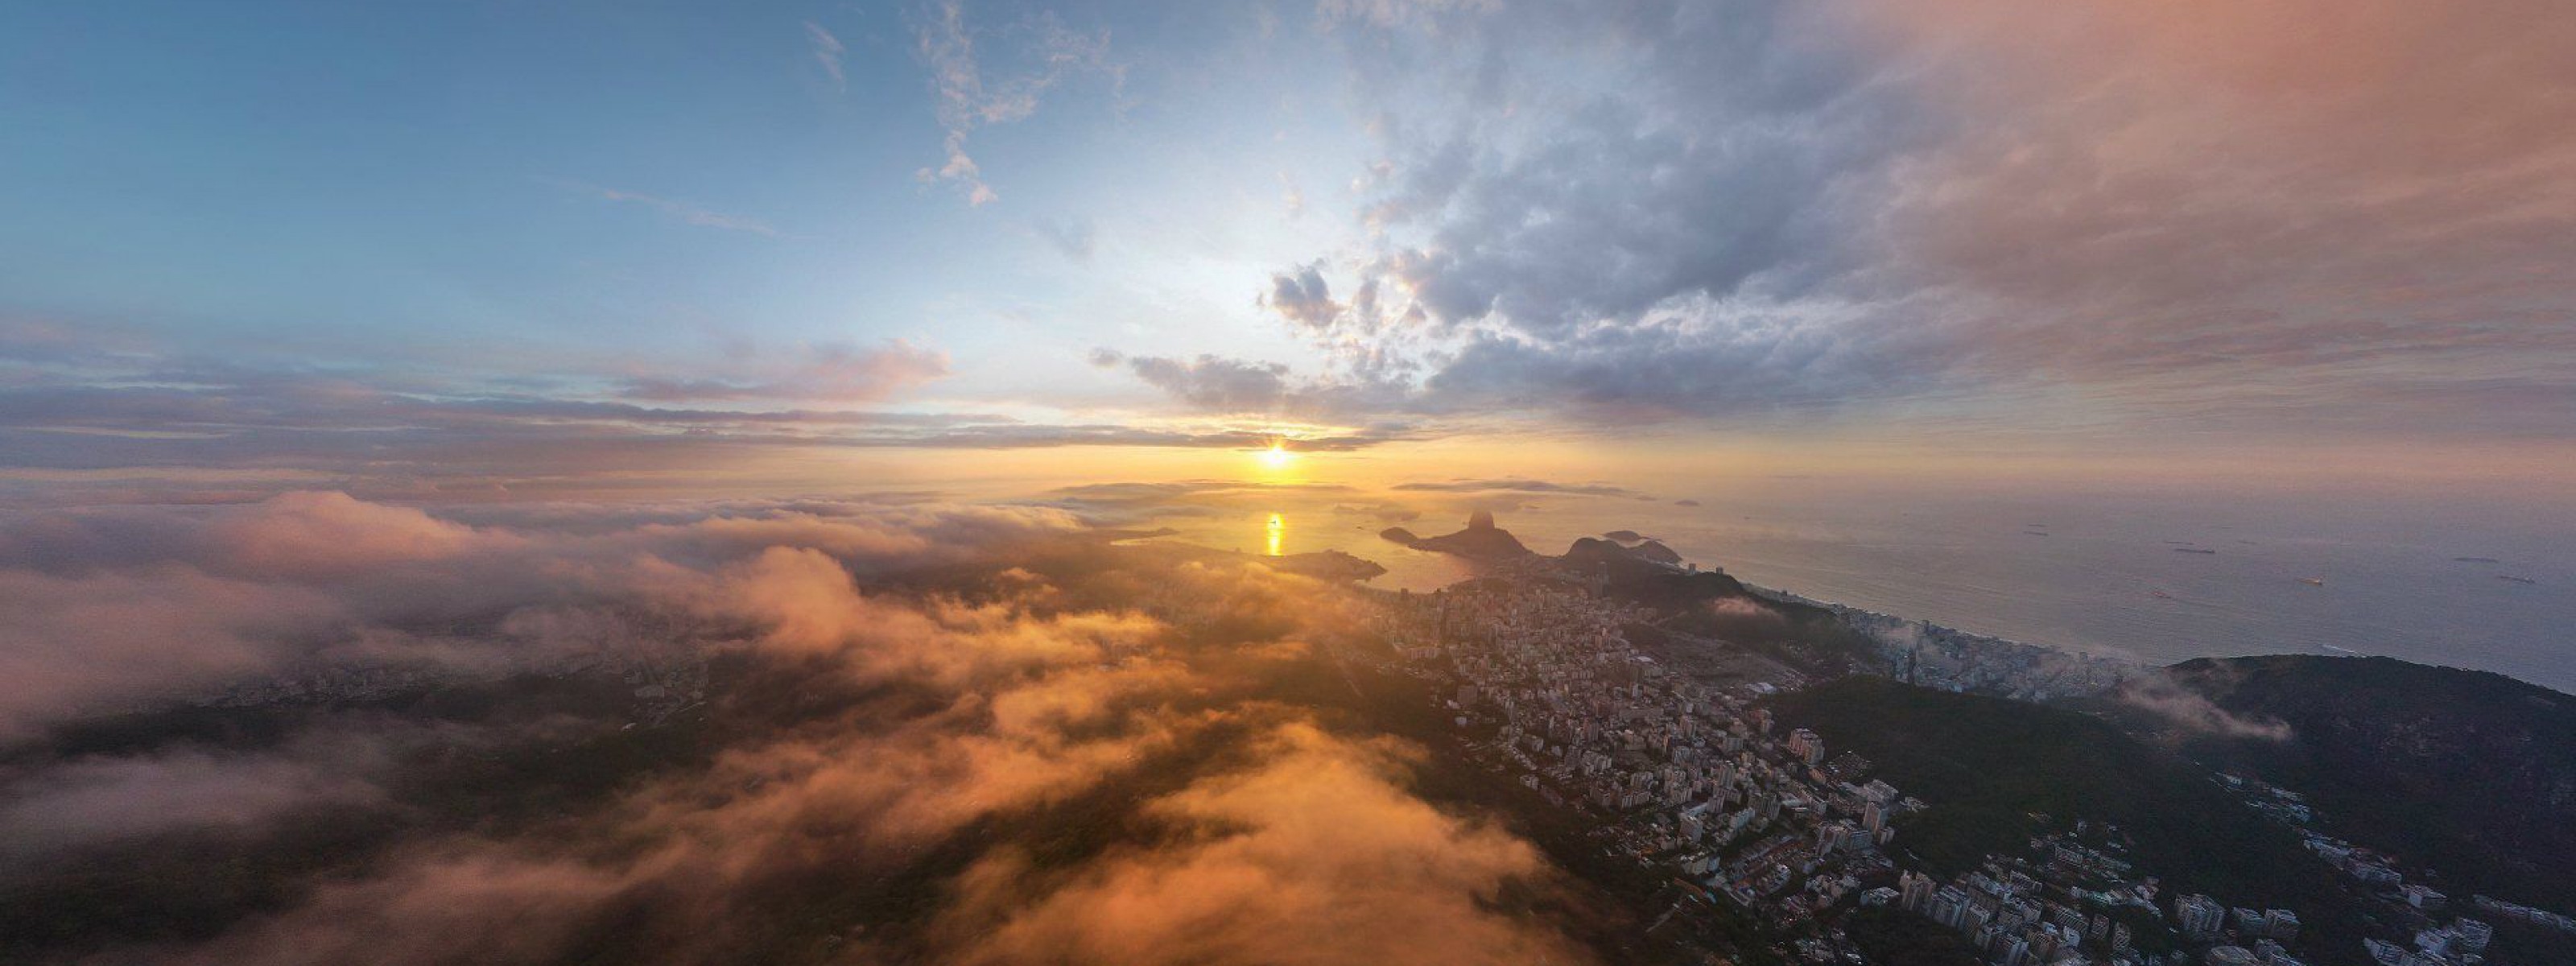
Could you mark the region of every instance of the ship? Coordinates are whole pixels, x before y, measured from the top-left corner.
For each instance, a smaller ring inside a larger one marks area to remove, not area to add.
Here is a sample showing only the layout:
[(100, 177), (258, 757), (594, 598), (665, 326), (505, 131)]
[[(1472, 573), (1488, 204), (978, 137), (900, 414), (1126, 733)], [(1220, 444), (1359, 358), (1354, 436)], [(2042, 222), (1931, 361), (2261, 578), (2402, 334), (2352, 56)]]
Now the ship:
[(2321, 577), (2310, 577), (2306, 578), (2299, 578), (2302, 583), (2312, 586), (2321, 587), (2325, 585), (2325, 580)]

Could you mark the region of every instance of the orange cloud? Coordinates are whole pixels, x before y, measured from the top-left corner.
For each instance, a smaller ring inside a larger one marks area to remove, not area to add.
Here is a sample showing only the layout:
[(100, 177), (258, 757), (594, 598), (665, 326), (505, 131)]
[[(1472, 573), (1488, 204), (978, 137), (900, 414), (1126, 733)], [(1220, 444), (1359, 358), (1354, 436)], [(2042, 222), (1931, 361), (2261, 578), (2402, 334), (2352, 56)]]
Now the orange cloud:
[(1263, 761), (1247, 772), (1210, 776), (1146, 806), (1143, 812), (1180, 829), (1168, 847), (1126, 849), (1065, 876), (1048, 876), (1011, 853), (988, 858), (960, 877), (961, 902), (947, 927), (964, 939), (956, 960), (967, 965), (1030, 962), (1143, 964), (1237, 962), (1293, 964), (1396, 962), (1429, 964), (1582, 963), (1591, 957), (1547, 925), (1495, 911), (1500, 894), (1512, 883), (1545, 888), (1553, 873), (1531, 845), (1498, 828), (1442, 813), (1401, 788), (1406, 763), (1420, 751), (1395, 742), (1342, 739), (1301, 721), (1280, 725), (1255, 746)]
[[(481, 527), (319, 494), (171, 519), (119, 517), (38, 535), (0, 532), (0, 546), (82, 548), (71, 577), (0, 565), (0, 720), (37, 724), (74, 711), (74, 703), (255, 675), (308, 658), (424, 664), (488, 675), (533, 655), (706, 650), (731, 667), (692, 729), (715, 744), (539, 822), (473, 831), (430, 831), (315, 882), (291, 908), (237, 922), (211, 942), (110, 950), (134, 962), (545, 962), (574, 954), (691, 962), (755, 956), (811, 922), (779, 925), (777, 904), (898, 878), (932, 904), (843, 949), (863, 958), (938, 953), (977, 963), (1046, 956), (1102, 962), (1363, 960), (1581, 962), (1583, 952), (1542, 917), (1513, 910), (1559, 881), (1537, 850), (1496, 825), (1437, 810), (1404, 788), (1419, 748), (1333, 734), (1267, 696), (1271, 678), (1318, 643), (1365, 632), (1364, 614), (1345, 588), (1198, 551), (1062, 541), (1057, 517), (914, 509), (842, 519), (800, 514), (585, 528)], [(60, 844), (217, 826), (255, 837), (319, 806), (391, 812), (408, 758), (381, 741), (351, 751), (186, 753), (62, 762), (8, 778), (0, 824)], [(1024, 820), (1106, 851), (1038, 872), (1023, 867)], [(479, 725), (539, 745), (620, 725), (558, 718)], [(865, 588), (852, 569), (895, 565), (917, 552), (940, 576)], [(184, 823), (94, 802), (193, 798)], [(1057, 808), (1092, 816), (1058, 830)], [(426, 624), (387, 615), (458, 615)]]

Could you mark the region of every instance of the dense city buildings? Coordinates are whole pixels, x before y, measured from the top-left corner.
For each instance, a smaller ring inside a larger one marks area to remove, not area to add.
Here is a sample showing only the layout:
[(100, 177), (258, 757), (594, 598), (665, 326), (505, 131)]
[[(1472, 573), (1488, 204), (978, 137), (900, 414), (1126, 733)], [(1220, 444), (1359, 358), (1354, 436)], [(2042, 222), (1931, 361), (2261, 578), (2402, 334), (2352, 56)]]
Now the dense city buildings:
[[(2059, 963), (2166, 966), (2196, 963), (2307, 966), (2293, 950), (2321, 945), (2296, 909), (2240, 904), (2227, 896), (2174, 893), (2125, 853), (2121, 829), (2078, 820), (2073, 832), (2041, 835), (2020, 855), (1991, 855), (1965, 874), (1940, 875), (1897, 846), (1911, 816), (1928, 806), (1879, 777), (1872, 761), (1834, 748), (1814, 730), (1774, 718), (1768, 699), (1807, 684), (1796, 671), (1718, 680), (1678, 670), (1629, 635), (1657, 619), (1652, 609), (1608, 595), (1584, 567), (1542, 557), (1435, 593), (1383, 595), (1379, 622), (1404, 672), (1425, 681), (1477, 759), (1559, 806), (1593, 819), (1602, 847), (1645, 868), (1667, 872), (1713, 903), (1723, 902), (1796, 940), (1787, 947), (1810, 961), (1863, 961), (1841, 923), (1854, 909), (1896, 909), (1938, 923), (1995, 966)], [(1832, 610), (1886, 648), (1885, 674), (1940, 688), (2030, 699), (2102, 693), (2135, 669), (2121, 662), (1959, 633), (1845, 608)], [(2492, 929), (2474, 918), (2419, 916), (2416, 936), (2372, 940), (2367, 953), (2388, 966), (2472, 966)], [(2308, 831), (2310, 849), (2400, 901), (2405, 883), (2366, 851)], [(2256, 811), (2293, 826), (2312, 817), (2296, 794), (2230, 779)]]

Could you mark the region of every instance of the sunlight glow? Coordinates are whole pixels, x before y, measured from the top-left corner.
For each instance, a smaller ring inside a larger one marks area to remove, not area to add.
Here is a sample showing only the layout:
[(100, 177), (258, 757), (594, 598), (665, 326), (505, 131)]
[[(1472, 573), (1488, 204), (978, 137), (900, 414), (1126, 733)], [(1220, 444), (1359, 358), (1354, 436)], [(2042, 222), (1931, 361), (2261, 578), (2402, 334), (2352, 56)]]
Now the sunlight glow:
[(1258, 455), (1266, 469), (1274, 471), (1283, 470), (1296, 460), (1298, 454), (1286, 448), (1282, 442), (1273, 441), (1269, 448)]
[(1266, 526), (1267, 534), (1267, 556), (1278, 557), (1283, 555), (1283, 543), (1285, 527), (1283, 514), (1274, 512), (1269, 515)]

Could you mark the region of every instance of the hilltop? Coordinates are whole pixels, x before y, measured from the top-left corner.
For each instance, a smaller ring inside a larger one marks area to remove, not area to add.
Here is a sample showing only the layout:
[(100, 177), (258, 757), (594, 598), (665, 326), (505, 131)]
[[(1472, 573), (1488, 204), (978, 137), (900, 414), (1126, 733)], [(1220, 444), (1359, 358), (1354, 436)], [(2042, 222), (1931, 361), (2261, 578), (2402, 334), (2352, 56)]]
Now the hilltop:
[(2324, 830), (2434, 869), (2454, 893), (2477, 892), (2562, 910), (2576, 905), (2576, 755), (2576, 698), (2493, 673), (2421, 665), (2385, 658), (2277, 655), (2184, 661), (2126, 693), (2130, 706), (2171, 699), (2145, 689), (2167, 682), (2236, 720), (2276, 728), (2184, 729), (2166, 716), (2120, 715), (2121, 721), (2210, 765), (2306, 793)]
[(1973, 868), (1985, 854), (2022, 854), (2036, 834), (2108, 822), (2124, 838), (2140, 867), (2163, 874), (2169, 891), (2212, 894), (2235, 904), (2295, 908), (2323, 935), (2353, 935), (2363, 912), (2324, 863), (2303, 848), (2295, 834), (2246, 807), (2208, 771), (2089, 715), (2020, 701), (1922, 688), (1875, 676), (1853, 675), (1781, 696), (1770, 704), (1780, 722), (1817, 731), (1831, 749), (1856, 752), (1878, 766), (1875, 774), (1930, 805), (1902, 825), (1894, 847), (1948, 873)]
[(1531, 558), (1537, 556), (1509, 532), (1496, 526), (1492, 513), (1485, 511), (1475, 511), (1465, 529), (1451, 534), (1427, 538), (1421, 537), (1402, 527), (1393, 527), (1380, 532), (1381, 538), (1420, 550), (1447, 553), (1481, 562), (1495, 562)]
[(1721, 570), (1683, 568), (1679, 556), (1660, 543), (1648, 540), (1629, 548), (1604, 539), (1578, 538), (1558, 560), (1569, 569), (1598, 580), (1599, 591), (1607, 597), (1653, 608), (1659, 615), (1652, 625), (1631, 628), (1631, 638), (1670, 653), (1672, 644), (1689, 645), (1696, 639), (1722, 641), (1762, 654), (1809, 673), (1836, 674), (1874, 659), (1875, 647), (1830, 610), (1760, 594)]
[(1679, 566), (1685, 563), (1684, 558), (1661, 542), (1649, 539), (1619, 540), (1618, 534), (1634, 534), (1630, 531), (1615, 531), (1608, 539), (1578, 538), (1560, 559), (1570, 563), (1596, 562), (1610, 558), (1631, 558), (1671, 566)]

